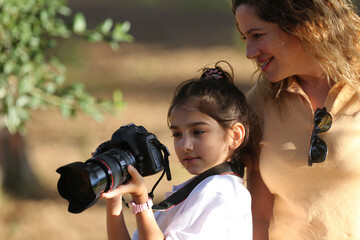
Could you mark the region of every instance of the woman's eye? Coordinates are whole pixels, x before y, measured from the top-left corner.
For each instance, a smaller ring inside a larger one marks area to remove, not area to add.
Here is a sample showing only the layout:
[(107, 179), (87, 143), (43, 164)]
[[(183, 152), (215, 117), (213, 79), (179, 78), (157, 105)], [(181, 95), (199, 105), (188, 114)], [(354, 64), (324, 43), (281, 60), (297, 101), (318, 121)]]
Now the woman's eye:
[[(249, 36), (248, 37), (249, 39), (253, 40), (257, 40), (261, 38), (264, 34), (259, 33), (255, 33)], [(247, 38), (245, 35), (241, 34), (240, 33), (240, 37), (245, 41), (247, 41)]]
[(252, 37), (254, 39), (258, 39), (262, 37), (264, 35), (262, 34), (253, 34)]
[(194, 135), (200, 135), (206, 132), (203, 130), (194, 130)]

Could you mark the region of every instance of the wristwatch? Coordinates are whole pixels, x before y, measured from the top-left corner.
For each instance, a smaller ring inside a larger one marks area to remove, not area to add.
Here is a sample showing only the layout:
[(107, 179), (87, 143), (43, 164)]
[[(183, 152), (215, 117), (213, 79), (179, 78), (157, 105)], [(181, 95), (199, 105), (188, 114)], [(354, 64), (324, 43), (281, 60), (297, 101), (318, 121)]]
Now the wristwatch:
[(142, 204), (137, 204), (133, 201), (132, 200), (129, 204), (129, 207), (134, 215), (135, 215), (145, 210), (150, 209), (152, 208), (153, 204), (153, 202), (151, 198), (149, 198), (148, 201)]

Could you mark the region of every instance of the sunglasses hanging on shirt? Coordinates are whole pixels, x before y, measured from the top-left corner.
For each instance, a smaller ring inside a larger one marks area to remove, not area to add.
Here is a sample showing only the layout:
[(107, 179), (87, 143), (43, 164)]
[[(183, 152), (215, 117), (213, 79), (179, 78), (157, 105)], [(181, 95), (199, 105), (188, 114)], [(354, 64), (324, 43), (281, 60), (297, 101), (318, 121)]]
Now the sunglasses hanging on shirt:
[(332, 118), (331, 114), (327, 112), (326, 107), (321, 108), (323, 109), (318, 108), (315, 113), (314, 120), (314, 127), (312, 132), (309, 151), (308, 158), (308, 166), (312, 166), (313, 163), (319, 163), (324, 162), (327, 156), (328, 149), (326, 144), (324, 140), (319, 137), (319, 134), (322, 133), (326, 132), (331, 128), (332, 122)]

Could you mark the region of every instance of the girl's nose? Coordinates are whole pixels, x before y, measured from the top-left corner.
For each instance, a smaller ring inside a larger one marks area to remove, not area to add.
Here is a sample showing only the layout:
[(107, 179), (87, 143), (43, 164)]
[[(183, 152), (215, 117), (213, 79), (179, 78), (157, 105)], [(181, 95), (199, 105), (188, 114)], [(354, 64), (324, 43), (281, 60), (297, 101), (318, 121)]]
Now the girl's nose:
[(260, 52), (259, 48), (254, 44), (249, 41), (246, 44), (246, 57), (249, 59), (253, 59), (257, 57), (258, 55), (259, 57)]
[(193, 149), (193, 144), (190, 137), (188, 136), (184, 136), (181, 143), (181, 147), (183, 151), (188, 152), (192, 151)]

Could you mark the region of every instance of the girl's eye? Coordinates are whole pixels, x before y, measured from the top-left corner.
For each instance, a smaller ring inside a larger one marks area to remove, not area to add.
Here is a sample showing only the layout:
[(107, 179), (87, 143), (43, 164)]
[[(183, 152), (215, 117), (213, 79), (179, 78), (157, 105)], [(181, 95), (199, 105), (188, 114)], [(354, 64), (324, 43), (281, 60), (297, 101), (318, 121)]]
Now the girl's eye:
[(175, 137), (180, 137), (181, 135), (181, 133), (177, 132), (173, 132), (172, 135), (172, 137), (177, 138)]

